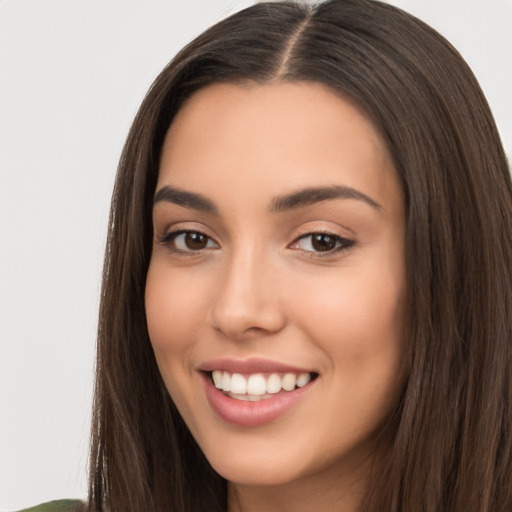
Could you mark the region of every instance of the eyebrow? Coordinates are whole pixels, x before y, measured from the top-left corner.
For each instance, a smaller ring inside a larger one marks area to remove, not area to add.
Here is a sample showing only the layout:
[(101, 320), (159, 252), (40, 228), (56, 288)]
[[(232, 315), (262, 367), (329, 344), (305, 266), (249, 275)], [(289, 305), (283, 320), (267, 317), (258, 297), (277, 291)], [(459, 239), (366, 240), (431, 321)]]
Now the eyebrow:
[[(299, 191), (274, 198), (271, 203), (270, 210), (273, 214), (312, 205), (322, 201), (338, 199), (353, 199), (362, 201), (378, 211), (383, 210), (382, 206), (370, 197), (354, 188), (338, 185), (326, 187), (312, 187), (303, 189)], [(179, 205), (183, 207), (211, 213), (218, 214), (218, 210), (215, 204), (209, 199), (201, 194), (191, 192), (168, 186), (164, 186), (156, 192), (153, 205), (163, 201)]]
[(164, 186), (156, 192), (154, 199), (154, 205), (159, 202), (163, 201), (173, 203), (183, 207), (211, 213), (218, 213), (217, 207), (215, 205), (211, 200), (200, 194), (186, 191), (181, 189), (167, 186)]
[(334, 186), (313, 188), (308, 188), (289, 194), (275, 198), (271, 204), (271, 212), (280, 212), (294, 209), (310, 205), (327, 200), (342, 199), (352, 199), (359, 200), (380, 211), (384, 208), (369, 196), (353, 188), (339, 185)]

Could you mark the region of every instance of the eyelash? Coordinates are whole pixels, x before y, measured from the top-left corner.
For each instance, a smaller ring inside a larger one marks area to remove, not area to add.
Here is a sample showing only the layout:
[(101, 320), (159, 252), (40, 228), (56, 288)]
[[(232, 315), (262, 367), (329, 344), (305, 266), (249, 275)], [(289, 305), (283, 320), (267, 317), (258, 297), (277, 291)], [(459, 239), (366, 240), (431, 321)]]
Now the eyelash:
[(207, 239), (207, 245), (213, 239), (203, 232), (198, 230), (186, 230), (182, 229), (182, 230), (171, 231), (158, 239), (158, 242), (166, 246), (170, 250), (174, 253), (185, 256), (193, 256), (205, 250), (209, 249), (207, 246), (203, 249), (194, 250), (189, 248), (188, 250), (180, 249), (175, 246), (175, 242), (177, 238), (181, 235), (201, 235)]
[(326, 251), (302, 250), (307, 253), (312, 257), (327, 257), (337, 253), (350, 250), (355, 244), (355, 240), (348, 239), (332, 233), (319, 231), (317, 232), (312, 232), (302, 235), (292, 242), (291, 246), (297, 245), (301, 241), (310, 238), (309, 244), (313, 245), (314, 241), (313, 237), (318, 236), (331, 238), (335, 245), (334, 248)]
[[(326, 257), (344, 251), (348, 251), (355, 245), (356, 241), (327, 232), (318, 231), (304, 234), (295, 239), (288, 247), (292, 247), (302, 241), (317, 235), (331, 238), (335, 244), (334, 248), (326, 251), (320, 251), (300, 249), (311, 257)], [(199, 235), (207, 238), (207, 244), (214, 240), (203, 232), (198, 230), (177, 230), (168, 233), (158, 239), (158, 242), (166, 246), (174, 253), (186, 256), (193, 256), (212, 248), (207, 246), (203, 248), (195, 250), (190, 248), (186, 250), (177, 248), (175, 244), (176, 239), (181, 235)], [(312, 238), (310, 245), (314, 243)]]

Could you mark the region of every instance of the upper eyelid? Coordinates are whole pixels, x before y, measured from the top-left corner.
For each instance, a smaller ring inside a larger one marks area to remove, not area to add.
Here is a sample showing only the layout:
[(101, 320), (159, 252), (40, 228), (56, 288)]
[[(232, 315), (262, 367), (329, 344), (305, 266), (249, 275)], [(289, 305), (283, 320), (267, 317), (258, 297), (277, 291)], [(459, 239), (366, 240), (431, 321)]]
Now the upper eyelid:
[(172, 237), (176, 237), (182, 234), (191, 233), (197, 233), (203, 235), (214, 242), (218, 245), (220, 245), (215, 238), (204, 231), (200, 229), (182, 228), (172, 229), (166, 230), (164, 234), (159, 238), (164, 239), (169, 239)]
[(293, 239), (292, 243), (302, 238), (316, 234), (324, 234), (344, 240), (348, 240), (355, 241), (355, 234), (349, 229), (344, 227), (343, 230), (350, 232), (350, 234), (341, 233), (337, 230), (333, 228), (323, 228), (321, 227), (317, 228), (313, 228), (309, 227), (304, 229), (299, 229), (298, 232)]
[(291, 245), (297, 242), (302, 239), (318, 234), (327, 235), (333, 237), (339, 241), (343, 241), (348, 242), (351, 244), (355, 244), (355, 239), (351, 238), (327, 231), (322, 231), (314, 231), (308, 232), (296, 237), (289, 245)]
[(317, 234), (324, 234), (340, 238), (348, 238), (330, 229), (323, 229), (319, 228), (321, 229), (309, 229), (302, 232), (298, 235), (297, 235), (295, 239), (299, 239), (303, 237), (312, 235)]
[[(304, 226), (299, 227), (295, 232), (301, 233), (297, 236), (299, 236), (317, 233), (324, 233), (345, 238), (355, 237), (356, 235), (353, 229), (352, 229), (347, 226), (340, 224), (336, 222), (317, 220), (312, 220), (314, 221), (306, 222)], [(314, 224), (312, 227), (311, 224)]]
[(198, 227), (198, 223), (193, 221), (180, 221), (173, 223), (167, 224), (164, 229), (159, 229), (155, 226), (154, 233), (155, 231), (155, 236), (159, 231), (161, 234), (160, 238), (166, 237), (178, 233), (191, 232), (200, 233), (216, 241), (216, 237), (211, 235), (211, 230), (201, 224)]

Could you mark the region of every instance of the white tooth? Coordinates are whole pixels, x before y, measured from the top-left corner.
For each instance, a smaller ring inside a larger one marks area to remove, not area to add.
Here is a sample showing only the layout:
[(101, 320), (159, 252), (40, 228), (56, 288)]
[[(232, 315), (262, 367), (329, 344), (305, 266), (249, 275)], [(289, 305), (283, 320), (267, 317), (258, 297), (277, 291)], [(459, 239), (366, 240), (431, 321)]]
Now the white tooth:
[(231, 390), (231, 375), (227, 372), (223, 372), (222, 379), (222, 387), (223, 391), (228, 392)]
[(242, 401), (249, 401), (249, 399), (248, 395), (244, 394), (237, 394), (229, 393), (228, 396), (234, 399)]
[(309, 373), (301, 373), (303, 374), (299, 374), (297, 378), (297, 385), (298, 387), (302, 387), (309, 383), (311, 379), (311, 377)]
[(249, 377), (247, 384), (247, 393), (251, 395), (261, 395), (265, 394), (266, 390), (266, 382), (264, 376), (261, 374), (254, 374)]
[(232, 375), (231, 382), (231, 391), (232, 393), (241, 394), (246, 394), (247, 392), (247, 383), (246, 379), (240, 374), (236, 373)]
[(212, 376), (215, 387), (219, 389), (223, 388), (222, 382), (223, 384), (223, 372), (219, 370), (215, 370), (212, 372)]
[(269, 393), (278, 393), (281, 389), (281, 379), (278, 374), (273, 373), (269, 376), (266, 383), (266, 392)]
[(289, 373), (285, 374), (282, 380), (282, 388), (287, 391), (291, 391), (295, 389), (295, 387), (297, 379), (296, 380), (296, 375), (292, 373)]
[(249, 401), (260, 401), (262, 399), (261, 395), (249, 394), (247, 396)]

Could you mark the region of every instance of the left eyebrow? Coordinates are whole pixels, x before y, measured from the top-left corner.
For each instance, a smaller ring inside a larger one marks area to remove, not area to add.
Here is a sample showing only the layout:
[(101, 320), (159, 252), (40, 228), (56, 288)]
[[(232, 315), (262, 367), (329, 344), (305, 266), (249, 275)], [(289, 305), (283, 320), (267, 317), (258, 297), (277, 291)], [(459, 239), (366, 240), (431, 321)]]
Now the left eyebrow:
[(334, 186), (314, 188), (308, 188), (286, 195), (277, 197), (272, 201), (270, 209), (271, 213), (276, 213), (311, 205), (322, 201), (338, 199), (353, 199), (362, 201), (380, 212), (384, 208), (369, 196), (353, 188), (339, 185)]

